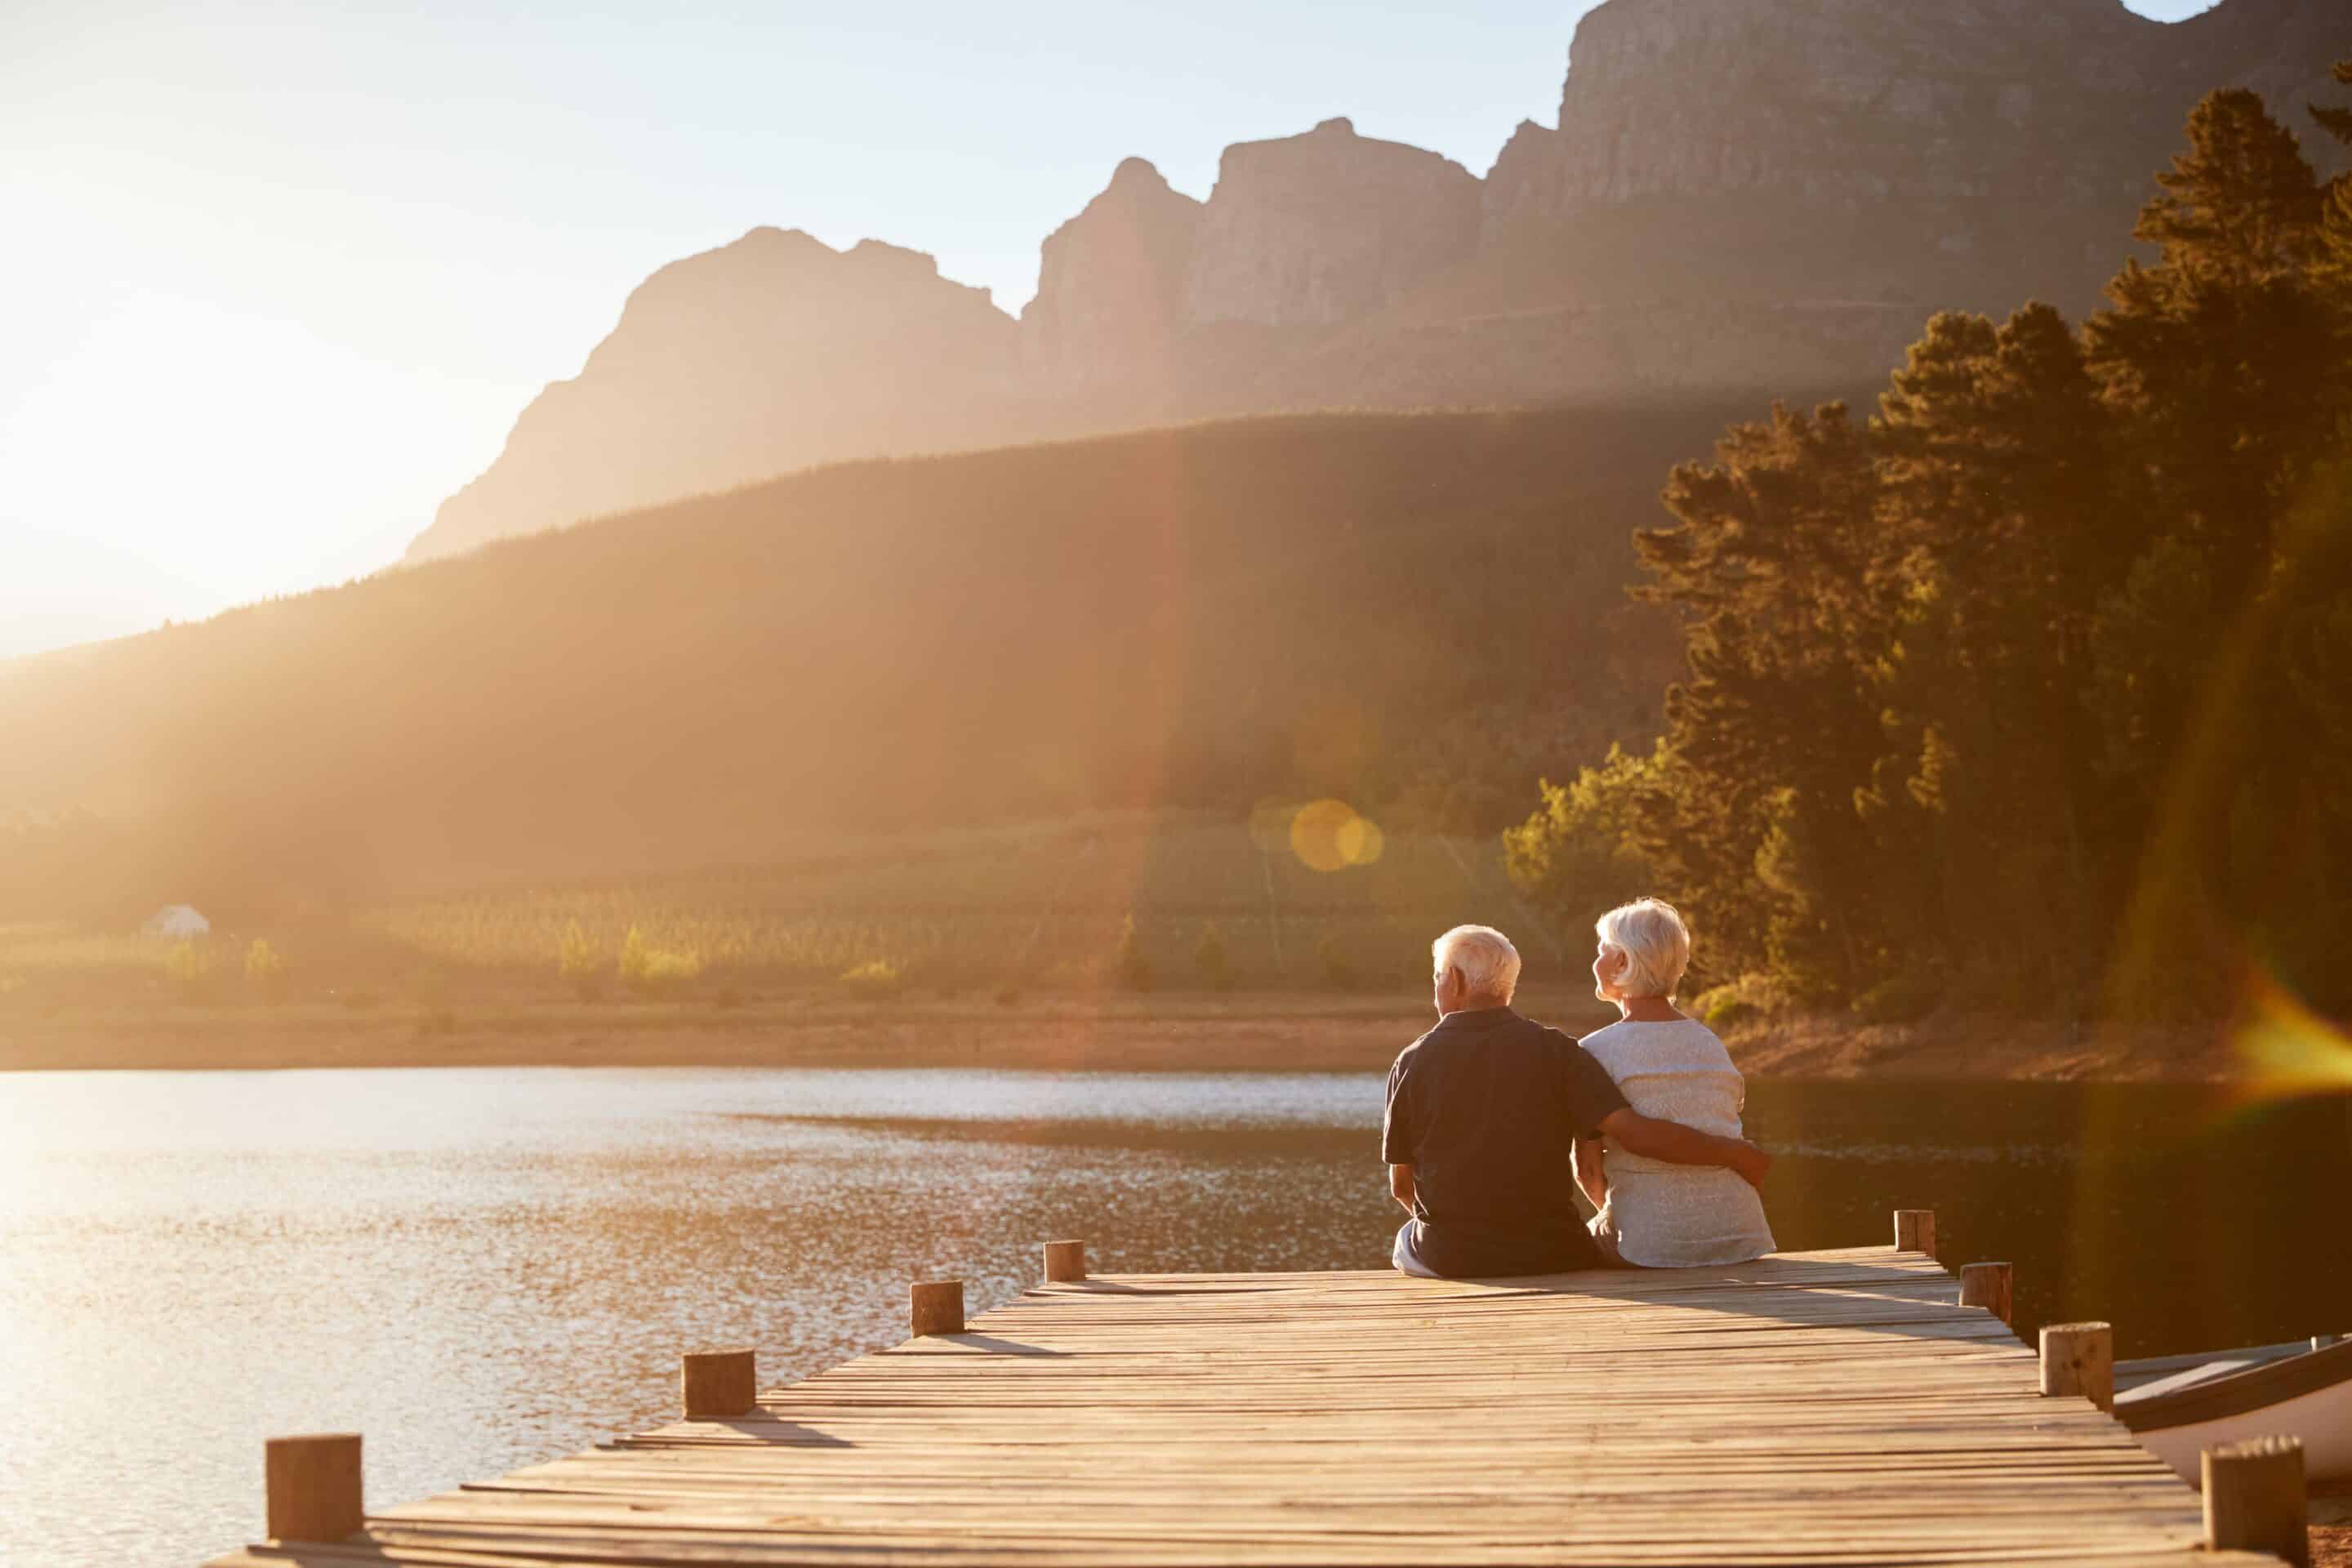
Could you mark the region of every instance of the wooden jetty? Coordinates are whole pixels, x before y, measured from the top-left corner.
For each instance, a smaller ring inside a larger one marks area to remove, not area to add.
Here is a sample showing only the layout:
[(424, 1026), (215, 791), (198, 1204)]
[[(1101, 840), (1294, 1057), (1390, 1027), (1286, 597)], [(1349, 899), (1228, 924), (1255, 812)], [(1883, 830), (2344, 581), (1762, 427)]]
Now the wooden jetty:
[(214, 1568), (777, 1564), (949, 1565), (1969, 1563), (2215, 1564), (2273, 1560), (2209, 1548), (2199, 1497), (2095, 1405), (2106, 1363), (2104, 1333), (2063, 1334), (2047, 1365), (2006, 1326), (2008, 1271), (1977, 1273), (1964, 1306), (1916, 1216), (1901, 1247), (1807, 1252), (1698, 1270), (1588, 1273), (1488, 1283), (1410, 1279), (1387, 1271), (1087, 1278), (1073, 1243), (1047, 1254), (1048, 1282), (966, 1324), (958, 1286), (914, 1288), (919, 1338), (756, 1396), (750, 1352), (690, 1358), (682, 1380), (692, 1419), (441, 1496), (360, 1514), (355, 1439), (289, 1439), (272, 1453), (271, 1515), (280, 1531), (341, 1534), (337, 1543), (274, 1539), (216, 1560)]

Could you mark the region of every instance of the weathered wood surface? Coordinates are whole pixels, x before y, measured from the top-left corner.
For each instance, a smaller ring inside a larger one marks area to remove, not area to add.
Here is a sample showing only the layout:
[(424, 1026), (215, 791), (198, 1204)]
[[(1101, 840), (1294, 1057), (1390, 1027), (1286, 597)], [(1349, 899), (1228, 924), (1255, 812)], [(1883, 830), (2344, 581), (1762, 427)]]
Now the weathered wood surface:
[(220, 1568), (373, 1563), (497, 1568), (530, 1564), (1542, 1564), (2060, 1563), (2201, 1564), (2265, 1561), (2205, 1552), (2198, 1496), (2084, 1399), (2040, 1397), (2036, 1357), (1985, 1310), (1957, 1305), (1955, 1281), (1927, 1256), (1874, 1248), (1787, 1255), (1717, 1269), (1570, 1275), (1494, 1284), (1407, 1279), (1388, 1272), (1112, 1277), (1042, 1287), (950, 1337), (918, 1339), (765, 1394), (746, 1418), (679, 1424), (420, 1502), (373, 1511), (362, 1532), (340, 1546), (262, 1544), (217, 1561)]

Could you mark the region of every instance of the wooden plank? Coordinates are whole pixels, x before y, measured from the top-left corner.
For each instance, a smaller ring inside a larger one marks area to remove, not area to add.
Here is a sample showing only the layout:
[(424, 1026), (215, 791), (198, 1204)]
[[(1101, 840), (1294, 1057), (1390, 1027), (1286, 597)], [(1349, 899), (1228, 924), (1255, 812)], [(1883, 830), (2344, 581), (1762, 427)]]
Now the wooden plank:
[(688, 1420), (370, 1516), (362, 1534), (330, 1547), (257, 1544), (214, 1566), (403, 1564), (429, 1568), (860, 1563), (926, 1568), (1365, 1564), (1981, 1563), (2212, 1564), (2195, 1494), (2086, 1402), (2040, 1397), (2036, 1360), (1990, 1311), (1958, 1304), (1953, 1279), (1922, 1253), (1862, 1248), (1792, 1254), (1719, 1268), (1570, 1275), (1507, 1281), (1411, 1281), (1386, 1271), (1106, 1277), (1046, 1284), (954, 1333), (919, 1338), (762, 1394), (742, 1416)]

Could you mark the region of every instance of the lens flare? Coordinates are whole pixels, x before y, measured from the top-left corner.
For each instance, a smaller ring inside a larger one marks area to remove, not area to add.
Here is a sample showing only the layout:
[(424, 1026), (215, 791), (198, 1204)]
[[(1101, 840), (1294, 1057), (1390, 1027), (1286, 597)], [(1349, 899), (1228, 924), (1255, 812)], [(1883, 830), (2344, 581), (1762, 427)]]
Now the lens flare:
[(2266, 971), (2255, 972), (2246, 1014), (2234, 1031), (2233, 1047), (2246, 1071), (2246, 1096), (2251, 1100), (2273, 1100), (2352, 1091), (2352, 1042), (2341, 1029), (2314, 1012)]
[(1302, 864), (1318, 872), (1330, 873), (1377, 863), (1385, 850), (1384, 836), (1380, 828), (1344, 802), (1324, 798), (1299, 808), (1290, 819), (1289, 840), (1292, 852)]

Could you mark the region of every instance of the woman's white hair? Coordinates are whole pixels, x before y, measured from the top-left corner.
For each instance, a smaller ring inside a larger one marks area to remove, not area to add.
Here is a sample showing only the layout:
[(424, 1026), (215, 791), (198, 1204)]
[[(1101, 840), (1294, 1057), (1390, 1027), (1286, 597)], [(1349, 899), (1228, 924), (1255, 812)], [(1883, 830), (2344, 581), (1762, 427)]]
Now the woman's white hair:
[(1455, 969), (1462, 975), (1466, 995), (1507, 1004), (1514, 994), (1521, 966), (1520, 955), (1507, 937), (1493, 928), (1481, 925), (1461, 925), (1445, 931), (1432, 943), (1434, 970)]
[(1627, 965), (1616, 984), (1619, 993), (1628, 998), (1671, 996), (1687, 969), (1692, 943), (1687, 926), (1673, 905), (1654, 898), (1644, 898), (1612, 910), (1596, 921), (1595, 931), (1601, 943), (1626, 954)]

